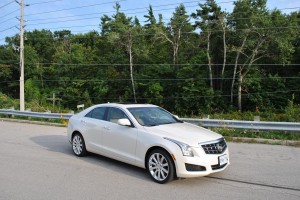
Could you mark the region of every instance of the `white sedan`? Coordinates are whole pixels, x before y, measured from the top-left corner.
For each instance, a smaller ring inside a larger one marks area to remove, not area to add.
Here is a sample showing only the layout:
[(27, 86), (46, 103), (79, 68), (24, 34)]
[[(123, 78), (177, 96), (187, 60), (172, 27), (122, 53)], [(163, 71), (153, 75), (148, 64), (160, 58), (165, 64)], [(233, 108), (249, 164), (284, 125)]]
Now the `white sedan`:
[(177, 177), (187, 178), (190, 177), (200, 177), (224, 170), (229, 164), (229, 154), (227, 145), (225, 140), (221, 135), (201, 127), (184, 122), (160, 107), (154, 105), (144, 104), (122, 104), (108, 103), (93, 106), (71, 117), (68, 126), (68, 138), (71, 144), (75, 155), (80, 157), (85, 156), (87, 152), (91, 152), (147, 169), (154, 181), (160, 183), (165, 183)]

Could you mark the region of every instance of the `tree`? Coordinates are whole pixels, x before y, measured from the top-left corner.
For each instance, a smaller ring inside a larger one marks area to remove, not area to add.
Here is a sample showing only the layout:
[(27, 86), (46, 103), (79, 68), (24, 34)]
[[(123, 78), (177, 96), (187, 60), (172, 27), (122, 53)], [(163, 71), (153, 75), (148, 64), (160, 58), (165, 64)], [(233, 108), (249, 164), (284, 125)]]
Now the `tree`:
[(190, 18), (187, 14), (186, 10), (183, 4), (179, 5), (181, 6), (176, 7), (175, 11), (166, 28), (161, 25), (163, 24), (159, 24), (156, 28), (156, 35), (157, 33), (156, 39), (162, 41), (163, 43), (168, 42), (172, 47), (172, 61), (175, 66), (178, 62), (179, 47), (185, 42), (187, 42), (189, 38), (189, 33), (194, 30), (194, 29), (190, 23)]
[(151, 28), (151, 27), (156, 25), (156, 19), (154, 15), (153, 10), (151, 5), (149, 5), (148, 14), (149, 15), (144, 15), (144, 16), (147, 20), (144, 22), (148, 22), (144, 25), (145, 27), (146, 28)]
[[(199, 4), (199, 5), (201, 9), (200, 10), (196, 10), (197, 12), (192, 14), (192, 16), (197, 20), (201, 20), (195, 22), (195, 26), (199, 28), (203, 31), (203, 35), (205, 35), (207, 43), (206, 45), (206, 49), (208, 64), (210, 83), (210, 87), (212, 91), (214, 90), (213, 77), (213, 62), (211, 54), (212, 54), (211, 49), (211, 37), (215, 28), (217, 28), (218, 20), (219, 22), (220, 20), (223, 31), (223, 37), (224, 57), (224, 61), (223, 68), (225, 71), (226, 53), (226, 41), (225, 37), (226, 37), (225, 33), (226, 29), (225, 19), (224, 13), (221, 13), (221, 8), (216, 4), (215, 0), (207, 0), (205, 4)], [(224, 74), (222, 69), (222, 76)]]
[(267, 56), (266, 51), (267, 42), (272, 42), (274, 34), (273, 30), (265, 29), (271, 25), (268, 11), (266, 7), (266, 0), (239, 0), (234, 3), (235, 5), (232, 15), (232, 18), (236, 19), (233, 23), (233, 27), (236, 31), (235, 35), (239, 38), (243, 38), (241, 43), (237, 48), (235, 62), (235, 66), (233, 75), (233, 79), (231, 91), (233, 97), (233, 89), (236, 73), (238, 67), (238, 107), (239, 111), (242, 111), (242, 90), (244, 79), (253, 67), (254, 63), (262, 58)]
[(111, 31), (107, 32), (105, 31), (107, 34), (108, 39), (111, 43), (116, 44), (120, 44), (125, 50), (128, 54), (129, 65), (130, 71), (130, 76), (132, 88), (134, 102), (137, 102), (136, 96), (136, 92), (134, 78), (134, 54), (136, 49), (134, 45), (140, 40), (141, 27), (137, 21), (133, 22), (131, 17), (127, 18), (125, 14), (121, 12), (120, 11), (120, 4), (116, 2), (115, 10), (116, 8), (116, 15), (115, 13), (111, 19), (106, 16), (103, 17), (101, 27), (104, 27)]
[(6, 94), (15, 98), (18, 98), (19, 94), (18, 92), (19, 80), (19, 66), (18, 55), (12, 48), (7, 45), (8, 46), (0, 46), (0, 81), (1, 83), (0, 92)]

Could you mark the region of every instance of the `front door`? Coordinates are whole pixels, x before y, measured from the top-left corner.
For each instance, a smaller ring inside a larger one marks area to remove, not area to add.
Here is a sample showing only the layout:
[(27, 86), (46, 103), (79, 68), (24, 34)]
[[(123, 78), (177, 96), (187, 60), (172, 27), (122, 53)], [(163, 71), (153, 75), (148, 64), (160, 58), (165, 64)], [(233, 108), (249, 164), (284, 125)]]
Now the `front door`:
[(103, 147), (106, 152), (113, 157), (117, 159), (125, 162), (134, 163), (135, 161), (135, 155), (137, 135), (137, 129), (133, 127), (124, 126), (117, 124), (117, 120), (126, 118), (129, 119), (125, 113), (119, 108), (110, 107), (108, 109), (106, 122), (104, 126), (105, 130), (102, 138), (103, 140)]

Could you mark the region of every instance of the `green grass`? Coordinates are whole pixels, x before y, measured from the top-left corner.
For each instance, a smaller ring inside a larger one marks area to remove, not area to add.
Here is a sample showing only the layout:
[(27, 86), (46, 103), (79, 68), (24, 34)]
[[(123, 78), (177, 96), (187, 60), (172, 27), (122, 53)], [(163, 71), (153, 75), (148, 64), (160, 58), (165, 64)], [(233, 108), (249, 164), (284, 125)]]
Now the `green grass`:
[(275, 140), (287, 140), (300, 141), (300, 132), (296, 133), (281, 131), (255, 131), (251, 130), (235, 129), (221, 128), (217, 128), (215, 129), (211, 129), (215, 132), (217, 132), (221, 134), (225, 137), (229, 137), (252, 138), (272, 139)]

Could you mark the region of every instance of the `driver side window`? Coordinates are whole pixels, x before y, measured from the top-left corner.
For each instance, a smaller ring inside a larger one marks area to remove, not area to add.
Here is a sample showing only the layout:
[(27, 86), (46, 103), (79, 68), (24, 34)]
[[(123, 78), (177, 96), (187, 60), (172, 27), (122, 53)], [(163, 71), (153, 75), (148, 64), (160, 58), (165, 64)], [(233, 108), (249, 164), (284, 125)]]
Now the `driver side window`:
[(120, 109), (111, 107), (112, 108), (109, 108), (107, 116), (107, 121), (114, 122), (112, 123), (117, 123), (119, 119), (124, 119), (124, 118), (128, 119), (128, 118), (125, 113), (121, 110)]

